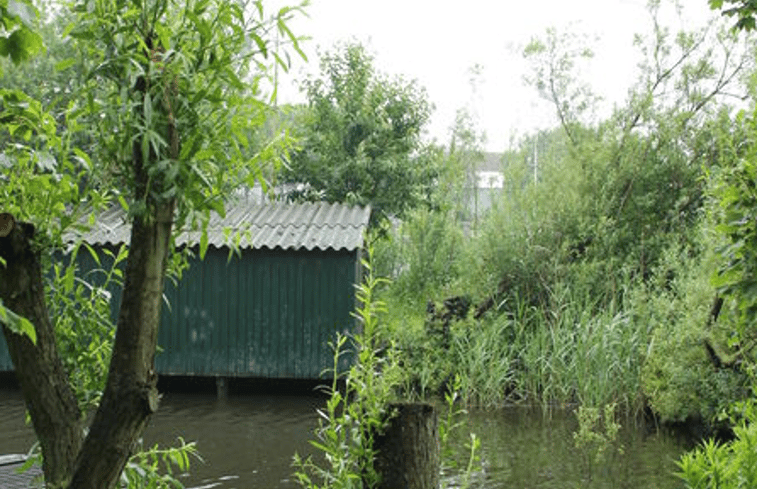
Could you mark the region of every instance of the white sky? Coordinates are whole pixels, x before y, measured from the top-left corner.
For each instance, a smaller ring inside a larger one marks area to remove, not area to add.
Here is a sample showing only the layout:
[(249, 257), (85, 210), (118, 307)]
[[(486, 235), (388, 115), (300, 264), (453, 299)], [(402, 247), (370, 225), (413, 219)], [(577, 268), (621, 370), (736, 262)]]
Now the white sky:
[[(587, 80), (596, 92), (604, 98), (606, 107), (621, 102), (633, 78), (637, 61), (632, 43), (634, 33), (647, 32), (650, 25), (645, 0), (499, 0), (468, 0), (463, 2), (447, 0), (311, 0), (307, 18), (301, 18), (291, 24), (293, 32), (313, 38), (304, 46), (310, 61), (297, 60), (291, 73), (280, 75), (279, 102), (304, 102), (295, 80), (318, 69), (317, 48), (332, 48), (336, 41), (354, 39), (364, 43), (375, 55), (379, 69), (391, 75), (398, 74), (417, 81), (427, 89), (430, 100), (435, 106), (428, 129), (428, 138), (447, 144), (456, 109), (467, 106), (474, 111), (481, 129), (487, 134), (487, 150), (500, 151), (508, 147), (510, 139), (539, 127), (554, 125), (556, 121), (551, 108), (521, 81), (527, 70), (521, 55), (523, 46), (534, 36), (541, 36), (549, 26), (600, 37), (594, 47), (595, 57), (587, 74)], [(685, 27), (700, 25), (715, 14), (710, 12), (707, 0), (684, 0)], [(475, 63), (483, 66), (481, 81), (474, 95), (469, 70)], [(671, 27), (681, 27), (681, 22), (670, 15)]]

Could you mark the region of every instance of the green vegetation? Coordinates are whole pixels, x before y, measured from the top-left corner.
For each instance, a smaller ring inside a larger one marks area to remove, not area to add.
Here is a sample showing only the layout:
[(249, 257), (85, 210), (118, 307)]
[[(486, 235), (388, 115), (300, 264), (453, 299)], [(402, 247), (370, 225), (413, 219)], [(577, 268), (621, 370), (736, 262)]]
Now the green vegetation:
[[(345, 489), (367, 487), (375, 487), (381, 477), (375, 471), (373, 463), (374, 454), (373, 439), (387, 424), (389, 419), (388, 404), (396, 394), (395, 389), (401, 376), (392, 346), (386, 349), (386, 354), (381, 356), (376, 342), (380, 326), (379, 315), (383, 312), (384, 304), (375, 297), (375, 293), (382, 280), (374, 276), (369, 261), (364, 261), (367, 272), (364, 282), (357, 287), (359, 304), (356, 315), (363, 331), (350, 337), (339, 335), (334, 347), (333, 381), (328, 390), (329, 398), (319, 420), (319, 426), (315, 433), (317, 440), (311, 441), (312, 445), (320, 451), (326, 463), (322, 466), (313, 456), (303, 460), (296, 453), (294, 458), (295, 476), (302, 487), (310, 489), (326, 488)], [(357, 352), (356, 363), (342, 376), (339, 370), (341, 356), (350, 350)], [(344, 388), (340, 389), (340, 379), (344, 379)]]
[[(326, 389), (329, 396), (324, 409), (320, 411), (319, 424), (311, 443), (318, 451), (317, 455), (302, 459), (298, 454), (294, 454), (295, 477), (302, 488), (312, 489), (327, 488), (342, 489), (373, 488), (379, 484), (381, 475), (376, 472), (374, 465), (375, 450), (374, 439), (388, 424), (393, 413), (389, 411), (390, 402), (401, 396), (402, 371), (397, 350), (393, 344), (379, 344), (384, 335), (386, 306), (375, 294), (385, 281), (375, 275), (372, 265), (373, 250), (369, 248), (369, 258), (363, 262), (366, 272), (363, 283), (358, 286), (358, 304), (356, 316), (362, 327), (360, 333), (348, 336), (339, 335), (334, 345), (333, 376), (331, 385)], [(442, 453), (442, 468), (446, 474), (460, 472), (461, 488), (470, 487), (470, 477), (480, 460), (477, 453), (481, 441), (474, 434), (470, 434), (469, 455), (465, 467), (460, 467), (451, 448), (450, 434), (459, 430), (464, 424), (461, 419), (465, 412), (457, 402), (457, 391), (462, 387), (456, 383), (445, 397), (446, 409), (439, 425), (439, 434)], [(340, 373), (341, 355), (357, 352), (357, 360), (348, 371)]]
[(297, 186), (289, 194), (289, 198), (335, 201), (372, 206), (372, 226), (382, 223), (390, 216), (401, 217), (405, 211), (422, 201), (436, 176), (433, 160), (424, 156), (420, 139), (422, 128), (429, 119), (431, 109), (424, 90), (414, 81), (407, 81), (400, 77), (390, 77), (377, 71), (371, 54), (361, 44), (347, 43), (321, 55), (321, 75), (306, 80), (302, 87), (309, 101), (296, 122), (295, 133), (299, 135), (301, 148), (293, 153), (289, 164), (280, 175), (280, 180)]
[[(756, 414), (754, 405), (757, 382), (754, 375), (757, 362), (754, 349), (755, 345), (754, 319), (757, 308), (754, 273), (755, 246), (757, 242), (757, 229), (753, 221), (755, 210), (755, 146), (754, 141), (757, 107), (752, 99), (752, 115), (741, 114), (734, 127), (739, 137), (723, 148), (737, 158), (712, 179), (712, 196), (717, 204), (712, 217), (722, 241), (715, 251), (718, 258), (717, 272), (713, 277), (713, 283), (717, 288), (718, 296), (710, 314), (711, 321), (717, 320), (722, 315), (721, 306), (726, 312), (724, 320), (728, 327), (724, 342), (729, 347), (727, 352), (717, 352), (710, 346), (710, 355), (716, 362), (719, 372), (725, 369), (743, 372), (747, 375), (751, 392), (742, 396), (747, 400), (731, 403), (728, 416), (721, 415), (733, 428), (734, 439), (721, 444), (714, 440), (707, 440), (695, 450), (683, 456), (679, 463), (681, 471), (679, 475), (689, 489), (721, 489), (754, 486), (757, 482), (757, 473), (754, 447)], [(728, 0), (727, 4), (737, 4), (723, 11), (724, 15), (739, 17), (734, 28), (748, 31), (754, 29), (757, 9), (753, 2)], [(709, 0), (713, 8), (723, 8), (723, 0)]]
[[(528, 80), (557, 111), (560, 127), (523, 138), (519, 146), (502, 157), (505, 186), (486, 216), (474, 227), (456, 214), (457, 201), (439, 198), (441, 205), (408, 213), (385, 241), (378, 243), (375, 267), (394, 281), (381, 291), (389, 309), (388, 339), (395, 340), (408, 375), (404, 385), (406, 392), (424, 397), (441, 393), (458, 377), (466, 402), (489, 406), (508, 402), (554, 406), (616, 407), (632, 414), (649, 409), (663, 422), (697, 421), (714, 427), (717, 415), (734, 401), (747, 397), (750, 384), (742, 363), (753, 345), (747, 320), (738, 320), (739, 312), (750, 309), (751, 295), (739, 303), (730, 299), (713, 315), (713, 306), (733, 285), (748, 291), (749, 269), (732, 270), (749, 262), (753, 207), (747, 197), (737, 197), (730, 181), (742, 182), (744, 194), (753, 180), (748, 165), (753, 131), (748, 120), (728, 104), (730, 94), (752, 94), (753, 46), (722, 25), (700, 32), (671, 32), (660, 21), (660, 2), (650, 3), (651, 30), (636, 41), (643, 58), (636, 83), (625, 104), (601, 121), (589, 117), (597, 98), (578, 77), (579, 67), (592, 53), (581, 37), (548, 30), (544, 38), (534, 38), (523, 53), (533, 68)], [(439, 155), (443, 169), (465, 182), (454, 143)], [(724, 215), (732, 233), (744, 239), (731, 247), (724, 242)], [(455, 134), (476, 134), (471, 122), (462, 120)], [(733, 264), (715, 282), (710, 279), (728, 261)], [(441, 181), (441, 195), (458, 196)], [(737, 203), (724, 209), (725, 193)], [(476, 153), (474, 137), (466, 152)], [(730, 250), (732, 259), (724, 261), (724, 250)]]
[(755, 411), (754, 400), (750, 398), (749, 402), (737, 404), (738, 413), (732, 417), (734, 436), (734, 440), (724, 443), (719, 443), (713, 439), (705, 440), (699, 448), (684, 455), (678, 464), (680, 469), (679, 475), (685, 482), (688, 489), (730, 489), (752, 487), (757, 483), (757, 454), (754, 449), (757, 438), (757, 415)]
[[(25, 393), (38, 437), (49, 487), (89, 483), (108, 488), (148, 471), (156, 488), (174, 484), (172, 466), (184, 470), (194, 446), (146, 450), (134, 457), (113, 447), (134, 445), (156, 404), (153, 360), (163, 278), (169, 266), (172, 233), (181, 226), (204, 228), (212, 211), (223, 214), (225, 197), (241, 185), (272, 182), (289, 184), (289, 197), (372, 205), (376, 252), (367, 265), (368, 281), (358, 289), (363, 333), (352, 338), (357, 362), (339, 382), (336, 374), (314, 445), (325, 458), (295, 459), (298, 480), (305, 488), (374, 485), (372, 438), (387, 419), (386, 404), (395, 396), (426, 398), (445, 394), (451, 414), (456, 402), (494, 407), (507, 402), (553, 407), (577, 407), (579, 426), (575, 441), (589, 475), (614, 450), (617, 410), (636, 415), (648, 409), (662, 422), (730, 423), (736, 440), (720, 445), (709, 442), (681, 461), (681, 477), (692, 487), (736, 487), (734, 480), (753, 481), (754, 408), (747, 402), (754, 390), (757, 299), (757, 84), (754, 41), (722, 23), (701, 31), (670, 31), (661, 20), (661, 1), (649, 1), (650, 27), (635, 39), (642, 58), (629, 98), (601, 120), (593, 116), (598, 98), (578, 74), (593, 52), (582, 37), (552, 29), (527, 44), (522, 54), (531, 68), (525, 80), (554, 108), (560, 126), (526, 136), (501, 156), (505, 186), (485, 215), (480, 215), (474, 181), (484, 139), (467, 109), (460, 109), (448, 146), (424, 144), (420, 137), (432, 109), (424, 91), (415, 82), (377, 72), (371, 54), (359, 44), (341, 44), (323, 55), (320, 75), (304, 81), (307, 106), (274, 111), (258, 90), (273, 61), (287, 66), (266, 35), (277, 30), (300, 55), (298, 40), (285, 24), (297, 9), (285, 8), (269, 17), (258, 0), (248, 11), (235, 2), (157, 0), (149, 2), (83, 1), (72, 11), (37, 26), (37, 11), (24, 0), (10, 0), (0, 7), (3, 68), (0, 170), (0, 200), (20, 224), (0, 255), (0, 318)], [(102, 266), (106, 277), (126, 284), (115, 341), (102, 288), (76, 280), (72, 267), (56, 269), (44, 308), (40, 267), (84, 214), (115, 202), (127, 209), (136, 229), (126, 272)], [(751, 0), (709, 0), (746, 31), (754, 29), (756, 8)], [(126, 428), (109, 422), (122, 404), (131, 408)], [(465, 465), (469, 476), (477, 460), (475, 436)], [(42, 49), (48, 44), (48, 59), (18, 65)], [(348, 340), (341, 336), (335, 345), (335, 371)], [(98, 412), (85, 438), (86, 410)], [(43, 425), (47, 416), (62, 420), (59, 427)]]
[[(73, 487), (115, 488), (134, 462), (147, 473), (185, 464), (193, 445), (166, 451), (151, 449), (135, 459), (131, 458), (151, 414), (159, 407), (154, 362), (164, 279), (173, 262), (173, 235), (180, 230), (201, 229), (200, 256), (208, 249), (207, 224), (212, 211), (223, 215), (226, 197), (243, 184), (249, 186), (262, 179), (263, 161), (274, 166), (292, 140), (280, 137), (245, 151), (257, 129), (265, 124), (269, 101), (259, 88), (262, 81), (272, 75), (274, 62), (288, 69), (289, 49), (302, 55), (298, 39), (286, 25), (302, 6), (283, 7), (269, 15), (261, 1), (238, 3), (212, 0), (80, 1), (59, 8), (61, 15), (39, 27), (37, 10), (26, 0), (9, 0), (0, 7), (0, 57), (18, 63), (43, 50), (42, 39), (50, 43), (50, 58), (12, 70), (0, 92), (0, 138), (4, 142), (0, 156), (0, 196), (3, 225), (0, 250), (0, 317), (2, 329), (38, 440), (46, 488)], [(52, 295), (62, 300), (50, 306), (43, 279), (51, 254), (64, 248), (64, 234), (81, 229), (81, 219), (89, 213), (92, 226), (95, 213), (107, 205), (120, 205), (128, 212), (132, 233), (122, 279), (124, 286), (115, 332), (106, 328), (95, 290), (75, 281), (70, 271), (57, 269)], [(175, 486), (176, 481), (163, 478), (147, 481), (150, 487)], [(82, 410), (96, 407), (93, 417)], [(91, 338), (92, 351), (84, 345)]]
[(573, 434), (575, 447), (581, 454), (583, 469), (586, 480), (590, 482), (594, 472), (599, 467), (606, 466), (608, 459), (623, 452), (622, 446), (618, 446), (616, 441), (620, 426), (616, 419), (616, 404), (606, 404), (603, 411), (593, 407), (579, 406), (577, 413), (579, 427), (578, 431)]

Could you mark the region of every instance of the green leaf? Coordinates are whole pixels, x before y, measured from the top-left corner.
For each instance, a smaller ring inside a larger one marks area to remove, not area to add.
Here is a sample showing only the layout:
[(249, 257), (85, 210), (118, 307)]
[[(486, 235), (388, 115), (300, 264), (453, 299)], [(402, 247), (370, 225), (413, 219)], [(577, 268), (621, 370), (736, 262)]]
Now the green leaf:
[(211, 207), (221, 218), (225, 218), (226, 215), (225, 210), (224, 203), (222, 200), (218, 199), (212, 199), (209, 203)]
[(55, 172), (57, 167), (57, 163), (55, 159), (49, 152), (46, 151), (36, 152), (37, 160), (37, 168), (42, 172)]
[(30, 339), (32, 343), (36, 345), (36, 332), (32, 323), (27, 319), (18, 315), (4, 306), (2, 300), (0, 300), (0, 319), (12, 332), (26, 336)]
[(69, 58), (56, 63), (55, 68), (56, 71), (63, 71), (76, 64), (76, 60), (73, 58)]
[(149, 127), (152, 125), (152, 99), (149, 92), (145, 94), (144, 104), (143, 102), (145, 125)]
[(258, 48), (263, 55), (263, 56), (267, 56), (268, 52), (268, 50), (267, 46), (265, 42), (260, 36), (253, 32), (254, 33), (250, 33), (250, 37), (251, 37), (258, 47)]
[(7, 39), (9, 55), (14, 62), (17, 63), (28, 59), (43, 49), (43, 42), (41, 37), (38, 33), (26, 28), (21, 28), (14, 31)]
[(209, 245), (208, 230), (208, 224), (209, 220), (207, 217), (203, 222), (200, 243), (200, 260), (204, 260), (205, 255)]

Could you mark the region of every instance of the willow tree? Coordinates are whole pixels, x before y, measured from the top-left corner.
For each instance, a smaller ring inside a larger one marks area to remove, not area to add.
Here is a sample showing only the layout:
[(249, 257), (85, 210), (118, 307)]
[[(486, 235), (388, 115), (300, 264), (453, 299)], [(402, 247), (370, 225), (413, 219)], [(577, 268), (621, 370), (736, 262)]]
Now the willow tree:
[[(75, 6), (76, 18), (66, 33), (86, 48), (91, 68), (78, 103), (71, 103), (64, 133), (38, 102), (14, 91), (4, 91), (1, 124), (13, 142), (4, 148), (0, 168), (2, 209), (0, 239), (0, 322), (43, 455), (43, 470), (48, 488), (115, 488), (120, 475), (158, 402), (154, 365), (164, 279), (176, 232), (196, 227), (205, 228), (210, 212), (224, 213), (224, 196), (240, 182), (253, 183), (261, 160), (272, 155), (259, 153), (250, 160), (242, 157), (250, 127), (263, 125), (267, 103), (259, 88), (274, 61), (286, 65), (286, 57), (269, 50), (275, 30), (289, 41), (283, 45), (302, 53), (286, 23), (300, 7), (282, 9), (268, 17), (260, 0), (244, 4), (219, 0), (84, 0)], [(107, 195), (114, 196), (127, 212), (132, 227), (121, 302), (109, 370), (102, 399), (85, 436), (85, 418), (80, 411), (56, 347), (55, 334), (45, 301), (42, 267), (43, 257), (80, 218), (77, 209), (92, 208), (107, 201)], [(98, 141), (94, 155), (71, 146), (70, 131), (85, 130)], [(21, 17), (28, 19), (33, 10), (26, 3)]]

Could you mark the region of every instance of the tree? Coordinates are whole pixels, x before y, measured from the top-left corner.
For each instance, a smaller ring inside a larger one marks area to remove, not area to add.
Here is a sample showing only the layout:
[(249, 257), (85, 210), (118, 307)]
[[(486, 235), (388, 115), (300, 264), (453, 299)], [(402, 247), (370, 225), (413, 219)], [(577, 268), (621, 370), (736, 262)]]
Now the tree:
[(346, 202), (363, 205), (369, 204), (373, 207), (372, 226), (391, 216), (401, 216), (405, 210), (418, 204), (424, 194), (424, 189), (435, 177), (434, 169), (423, 163), (431, 160), (416, 157), (421, 146), (420, 137), (431, 110), (424, 90), (414, 81), (408, 82), (400, 78), (391, 78), (375, 70), (373, 57), (359, 44), (347, 43), (322, 56), (319, 76), (306, 80), (302, 86), (308, 97), (308, 111), (299, 129), (302, 136), (301, 149), (294, 154), (289, 165), (281, 176), (285, 183), (306, 184), (291, 194), (294, 198)]
[[(286, 67), (285, 58), (272, 50), (269, 35), (276, 28), (300, 54), (297, 41), (285, 23), (297, 9), (285, 7), (269, 18), (259, 0), (247, 5), (217, 0), (116, 0), (96, 1), (84, 0), (75, 6), (77, 15), (66, 34), (90, 47), (91, 67), (82, 95), (68, 105), (66, 132), (60, 135), (54, 120), (35, 100), (17, 92), (3, 91), (2, 124), (13, 143), (6, 146), (1, 177), (0, 200), (6, 206), (0, 248), (0, 312), (4, 334), (43, 454), (43, 470), (48, 488), (113, 488), (158, 402), (154, 361), (164, 279), (175, 233), (206, 224), (211, 210), (223, 214), (225, 195), (242, 181), (254, 184), (260, 153), (250, 161), (241, 158), (248, 127), (263, 125), (266, 103), (256, 86), (269, 71), (265, 59), (272, 55)], [(97, 207), (105, 201), (107, 183), (118, 189), (111, 192), (128, 212), (132, 228), (122, 296), (108, 376), (102, 400), (84, 437), (85, 421), (75, 399), (56, 347), (55, 335), (44, 299), (42, 264), (44, 253), (62, 242), (63, 233), (70, 230), (87, 204)], [(71, 145), (70, 132), (82, 129), (98, 139), (96, 159)], [(76, 117), (98, 113), (97, 125), (81, 127)], [(19, 2), (10, 2), (2, 17), (18, 11)], [(18, 16), (26, 27), (29, 11), (22, 8)], [(200, 242), (201, 255), (207, 246), (207, 237)], [(85, 191), (77, 184), (84, 179), (89, 183)]]
[[(575, 79), (578, 64), (592, 53), (575, 37), (548, 30), (543, 38), (535, 38), (524, 52), (531, 65), (529, 81), (554, 107), (564, 135), (553, 134), (548, 145), (557, 151), (551, 159), (542, 147), (539, 153), (539, 173), (543, 189), (554, 184), (555, 190), (545, 190), (545, 195), (558, 191), (570, 192), (573, 198), (564, 197), (563, 210), (575, 206), (571, 216), (562, 216), (555, 220), (562, 228), (558, 234), (573, 261), (578, 258), (603, 264), (607, 271), (598, 284), (602, 288), (607, 278), (620, 270), (647, 279), (670, 242), (688, 243), (703, 202), (702, 170), (713, 165), (708, 155), (718, 143), (711, 136), (722, 120), (719, 114), (731, 110), (728, 101), (743, 97), (747, 91), (741, 82), (753, 63), (752, 48), (716, 23), (697, 31), (672, 31), (661, 22), (661, 2), (649, 2), (650, 29), (635, 37), (634, 42), (641, 52), (639, 76), (629, 92), (627, 102), (614, 110), (612, 116), (594, 125), (584, 115), (596, 99), (586, 85)], [(534, 140), (522, 150), (527, 154), (534, 154)]]
[[(735, 29), (749, 31), (753, 30), (757, 25), (755, 18), (757, 14), (757, 4), (752, 0), (708, 0), (711, 8), (714, 10), (721, 9), (724, 16), (733, 17), (739, 18), (734, 26)], [(731, 4), (733, 7), (724, 8), (724, 4), (727, 5)]]
[(524, 57), (530, 61), (531, 73), (524, 78), (526, 82), (537, 89), (539, 95), (554, 106), (562, 128), (573, 145), (577, 145), (579, 137), (576, 133), (581, 125), (581, 116), (586, 112), (592, 110), (597, 99), (587, 84), (581, 82), (576, 75), (580, 70), (581, 62), (593, 58), (593, 52), (574, 34), (566, 32), (559, 32), (554, 28), (547, 28), (545, 39), (534, 37), (524, 49)]

